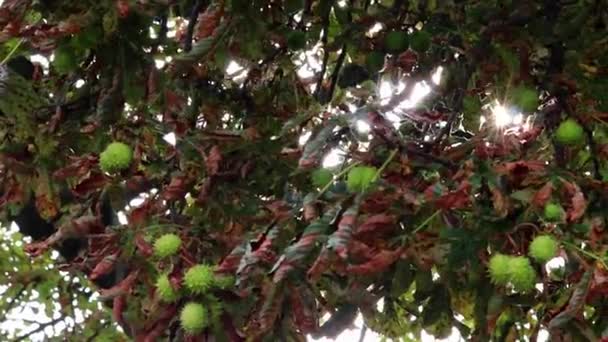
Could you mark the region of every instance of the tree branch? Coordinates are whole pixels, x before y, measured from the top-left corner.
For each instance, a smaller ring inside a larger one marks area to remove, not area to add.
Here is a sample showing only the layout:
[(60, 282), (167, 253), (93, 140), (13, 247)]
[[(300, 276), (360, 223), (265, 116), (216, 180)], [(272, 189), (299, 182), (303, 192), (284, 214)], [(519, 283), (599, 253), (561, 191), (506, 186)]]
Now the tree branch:
[(328, 11), (323, 18), (323, 33), (321, 38), (321, 42), (323, 47), (323, 55), (324, 53), (322, 67), (316, 86), (315, 91), (313, 96), (318, 100), (320, 99), (322, 85), (326, 71), (329, 58), (329, 52), (327, 46), (328, 41), (329, 23), (330, 23), (329, 16), (331, 11)]
[(336, 62), (331, 78), (331, 82), (329, 90), (323, 97), (322, 103), (326, 103), (331, 102), (339, 76), (340, 71), (343, 65), (346, 55), (346, 49), (348, 45), (344, 44), (341, 52)]
[(38, 323), (39, 325), (37, 328), (21, 336), (16, 338), (13, 342), (17, 342), (22, 341), (28, 338), (32, 335), (42, 331), (47, 327), (52, 326), (64, 320), (65, 317), (62, 315), (61, 317), (57, 318), (45, 323)]
[(200, 13), (204, 6), (204, 0), (197, 0), (193, 7), (189, 17), (189, 20), (186, 33), (184, 45), (184, 52), (188, 52), (192, 50), (192, 46), (194, 30), (197, 22), (199, 13)]

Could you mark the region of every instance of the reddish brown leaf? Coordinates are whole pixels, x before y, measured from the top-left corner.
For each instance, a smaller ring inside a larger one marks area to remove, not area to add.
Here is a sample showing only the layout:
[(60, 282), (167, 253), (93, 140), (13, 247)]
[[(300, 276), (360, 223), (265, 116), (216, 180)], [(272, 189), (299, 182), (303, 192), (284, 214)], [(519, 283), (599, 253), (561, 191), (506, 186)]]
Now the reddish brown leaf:
[(165, 332), (167, 328), (170, 323), (174, 318), (177, 313), (177, 305), (170, 305), (162, 308), (159, 315), (154, 322), (145, 328), (143, 332), (139, 333), (136, 338), (137, 342), (141, 341), (144, 342), (153, 342), (158, 341), (160, 336)]
[(86, 197), (92, 193), (97, 191), (101, 189), (107, 184), (108, 178), (104, 175), (100, 173), (93, 172), (86, 178), (79, 183), (72, 189), (72, 193), (77, 197), (82, 198)]
[(162, 198), (167, 201), (172, 201), (183, 200), (187, 192), (188, 183), (185, 175), (179, 174), (172, 178), (170, 183), (164, 190), (161, 197)]
[(123, 317), (123, 312), (127, 305), (126, 298), (124, 295), (119, 295), (121, 296), (114, 297), (113, 301), (112, 312), (113, 319), (117, 322), (122, 325), (126, 325), (125, 324)]
[(211, 149), (205, 161), (206, 168), (209, 176), (215, 175), (219, 173), (221, 167), (222, 157), (221, 152), (218, 146), (214, 145)]
[(99, 289), (100, 300), (107, 300), (116, 298), (116, 297), (125, 295), (129, 293), (135, 282), (139, 273), (138, 271), (133, 271), (126, 277), (118, 283), (112, 287), (108, 289)]
[(515, 162), (507, 162), (501, 165), (495, 167), (496, 172), (503, 174), (508, 174), (520, 172), (533, 172), (544, 171), (546, 167), (545, 161), (539, 160), (522, 160)]
[(365, 260), (372, 259), (377, 253), (376, 249), (369, 246), (363, 242), (358, 240), (354, 239), (350, 241), (348, 249), (350, 258), (356, 260)]
[(149, 216), (154, 214), (154, 202), (150, 197), (143, 202), (140, 206), (133, 209), (129, 212), (128, 221), (131, 226), (136, 227), (143, 225), (147, 222)]
[(532, 200), (532, 204), (539, 207), (544, 207), (551, 197), (553, 189), (553, 186), (551, 182), (547, 182), (542, 188), (537, 191)]
[(470, 202), (470, 196), (471, 184), (466, 180), (461, 182), (457, 189), (453, 191), (443, 194), (441, 194), (444, 188), (443, 186), (438, 184), (432, 185), (425, 190), (425, 196), (432, 201), (439, 193), (439, 198), (435, 199), (435, 203), (439, 208), (447, 210), (452, 209), (458, 209), (466, 207)]
[(587, 300), (590, 302), (598, 298), (605, 298), (608, 294), (608, 271), (600, 267), (595, 267), (593, 275), (591, 282), (591, 286), (589, 291), (589, 295)]
[(45, 219), (49, 220), (57, 216), (59, 209), (60, 202), (59, 204), (57, 198), (49, 198), (49, 195), (52, 196), (52, 194), (37, 194), (35, 200), (36, 204), (36, 208), (37, 208), (41, 217)]
[(318, 281), (323, 273), (329, 269), (331, 264), (337, 260), (335, 253), (330, 253), (327, 248), (323, 248), (315, 261), (308, 271), (307, 276), (309, 282), (314, 283)]
[(89, 215), (85, 215), (87, 216), (82, 216), (72, 220), (72, 221), (65, 224), (60, 227), (57, 233), (60, 235), (61, 239), (72, 238), (81, 238), (85, 237), (89, 234), (96, 234), (103, 233), (104, 227), (101, 222), (97, 216)]
[(81, 177), (87, 174), (91, 169), (97, 162), (97, 157), (93, 155), (84, 155), (86, 156), (76, 158), (72, 158), (72, 162), (66, 166), (62, 168), (57, 170), (53, 173), (53, 177), (58, 180), (63, 180), (70, 177)]
[(153, 248), (151, 244), (146, 241), (145, 240), (142, 234), (138, 233), (135, 236), (135, 244), (140, 254), (145, 257), (149, 257), (153, 255)]
[(216, 270), (219, 273), (232, 273), (236, 271), (239, 265), (242, 258), (245, 253), (248, 242), (245, 242), (240, 245), (234, 248), (229, 255), (224, 258)]
[(494, 208), (499, 217), (505, 218), (509, 211), (509, 202), (507, 197), (502, 193), (498, 187), (494, 186), (490, 186), (490, 191), (492, 194), (492, 199)]
[(302, 333), (309, 333), (318, 329), (318, 317), (315, 296), (306, 284), (295, 287), (291, 287), (289, 293), (289, 298), (292, 310), (292, 313), (295, 324)]
[(129, 2), (126, 0), (117, 0), (116, 4), (116, 8), (120, 18), (126, 18), (129, 14), (130, 10), (129, 6)]
[(573, 222), (579, 219), (584, 215), (587, 205), (584, 195), (578, 185), (574, 183), (568, 182), (564, 182), (564, 189), (566, 193), (568, 198), (570, 198), (570, 205), (567, 210), (567, 219), (569, 222)]
[(356, 237), (363, 240), (362, 236), (372, 235), (375, 236), (382, 236), (389, 233), (393, 231), (395, 227), (396, 217), (393, 215), (384, 214), (380, 214), (367, 217), (363, 223), (359, 225), (355, 232)]
[(397, 65), (402, 68), (405, 72), (410, 72), (417, 63), (418, 61), (418, 54), (414, 51), (410, 49), (407, 50), (399, 55), (397, 61)]
[(200, 14), (197, 23), (197, 27), (195, 35), (195, 39), (202, 39), (208, 37), (212, 35), (215, 29), (219, 24), (224, 12), (223, 9), (223, 5), (218, 8), (214, 6), (209, 6), (206, 11)]
[(399, 249), (393, 251), (387, 250), (382, 250), (371, 259), (366, 262), (362, 264), (356, 265), (347, 265), (347, 272), (358, 275), (367, 275), (382, 272), (399, 259), (402, 254), (402, 248), (397, 248)]
[(183, 109), (186, 102), (181, 96), (171, 90), (165, 89), (165, 103), (168, 109), (172, 111), (177, 112), (181, 111)]
[(115, 265), (119, 255), (120, 251), (116, 252), (116, 253), (103, 257), (101, 261), (96, 265), (89, 275), (89, 279), (95, 280), (102, 276), (107, 274), (112, 271)]

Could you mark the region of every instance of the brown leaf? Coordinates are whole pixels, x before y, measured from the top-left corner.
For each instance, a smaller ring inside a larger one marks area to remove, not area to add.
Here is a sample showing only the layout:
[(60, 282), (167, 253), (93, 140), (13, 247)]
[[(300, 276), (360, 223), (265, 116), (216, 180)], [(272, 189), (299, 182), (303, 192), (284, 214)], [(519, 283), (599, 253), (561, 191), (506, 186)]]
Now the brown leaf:
[(428, 187), (425, 191), (425, 196), (431, 201), (439, 195), (439, 197), (435, 201), (436, 207), (447, 210), (452, 209), (459, 209), (464, 208), (469, 205), (470, 201), (469, 195), (471, 188), (471, 184), (466, 180), (461, 182), (457, 189), (444, 194), (441, 193), (446, 190), (444, 186), (437, 183)]
[(214, 145), (211, 149), (205, 161), (205, 165), (207, 169), (208, 175), (211, 176), (218, 174), (220, 170), (223, 157), (222, 158), (221, 152), (218, 146)]
[(302, 333), (309, 333), (318, 329), (318, 311), (314, 293), (308, 287), (304, 282), (304, 284), (290, 288), (289, 294), (289, 298), (292, 309), (292, 313), (295, 324)]
[(171, 201), (182, 200), (187, 193), (188, 183), (186, 176), (182, 174), (178, 174), (172, 178), (170, 184), (165, 188), (161, 197), (167, 201)]
[(136, 227), (143, 225), (147, 222), (148, 217), (154, 213), (154, 202), (152, 199), (148, 198), (138, 207), (131, 210), (128, 215), (128, 221), (131, 226)]
[(383, 214), (380, 214), (367, 217), (363, 223), (359, 225), (355, 232), (356, 237), (360, 239), (365, 240), (364, 236), (373, 235), (374, 237), (381, 236), (389, 233), (393, 231), (395, 227), (396, 217), (393, 215)]
[(595, 267), (593, 275), (591, 282), (591, 288), (590, 286), (588, 301), (592, 301), (596, 298), (605, 298), (608, 294), (608, 271), (600, 267)]
[(85, 175), (96, 165), (97, 161), (97, 157), (93, 155), (87, 155), (80, 157), (76, 158), (72, 158), (72, 162), (66, 166), (62, 168), (57, 170), (53, 173), (53, 177), (58, 180), (63, 180), (70, 177), (81, 177)]
[(98, 278), (111, 272), (116, 264), (120, 251), (119, 251), (110, 255), (104, 256), (101, 260), (94, 268), (89, 275), (89, 279), (94, 280), (98, 279)]
[(149, 257), (153, 255), (153, 246), (145, 240), (142, 234), (138, 232), (135, 236), (135, 244), (140, 254), (144, 257)]
[(498, 215), (502, 218), (506, 217), (509, 211), (509, 207), (510, 207), (508, 198), (502, 193), (498, 187), (494, 186), (490, 186), (490, 191), (492, 194), (492, 199), (494, 208)]
[(592, 249), (596, 249), (602, 245), (602, 240), (604, 236), (605, 230), (604, 221), (601, 216), (593, 216), (590, 221), (591, 228), (589, 232), (589, 236), (588, 240), (590, 245)]
[(57, 199), (53, 197), (49, 197), (49, 194), (37, 194), (35, 199), (35, 203), (41, 217), (48, 220), (53, 218), (57, 216), (59, 209), (59, 204)]
[(123, 326), (125, 325), (125, 323), (123, 317), (123, 312), (125, 309), (127, 305), (126, 297), (123, 295), (118, 296), (114, 297), (113, 301), (112, 310), (112, 316), (114, 320)]
[(172, 111), (177, 112), (181, 111), (183, 109), (186, 102), (183, 97), (172, 91), (167, 89), (165, 89), (165, 103), (168, 109)]
[(196, 39), (202, 39), (211, 36), (216, 28), (219, 24), (222, 17), (224, 13), (223, 6), (221, 6), (218, 8), (214, 6), (209, 6), (206, 11), (200, 14), (197, 22), (197, 26), (195, 36)]
[(129, 6), (129, 2), (126, 0), (117, 0), (116, 5), (116, 9), (118, 13), (120, 18), (126, 18), (129, 14), (130, 10)]
[(574, 183), (568, 182), (564, 182), (564, 189), (567, 195), (567, 197), (571, 199), (570, 205), (567, 210), (567, 218), (568, 222), (573, 222), (579, 219), (584, 215), (587, 205), (584, 195), (578, 185)]
[(503, 163), (502, 165), (497, 165), (495, 168), (496, 172), (503, 174), (522, 173), (544, 171), (547, 165), (541, 160), (522, 160), (520, 161)]
[(359, 240), (354, 239), (350, 241), (348, 248), (350, 258), (356, 260), (367, 260), (373, 258), (377, 253), (377, 248), (371, 247), (367, 244)]
[(376, 254), (373, 258), (362, 264), (354, 265), (348, 265), (346, 272), (357, 275), (364, 275), (373, 274), (377, 273), (382, 272), (399, 259), (402, 254), (402, 248), (399, 248), (393, 251), (389, 250), (383, 250)]
[(104, 227), (101, 222), (97, 216), (87, 215), (76, 218), (65, 224), (60, 227), (57, 233), (61, 239), (72, 238), (81, 238), (85, 237), (90, 234), (98, 234), (103, 233)]
[(77, 197), (83, 198), (88, 196), (88, 195), (101, 189), (105, 186), (108, 180), (106, 176), (102, 174), (97, 172), (93, 172), (87, 178), (83, 180), (72, 189), (72, 193)]
[(532, 204), (539, 207), (544, 207), (547, 203), (551, 197), (553, 189), (553, 186), (551, 182), (547, 182), (542, 188), (537, 191), (532, 200)]

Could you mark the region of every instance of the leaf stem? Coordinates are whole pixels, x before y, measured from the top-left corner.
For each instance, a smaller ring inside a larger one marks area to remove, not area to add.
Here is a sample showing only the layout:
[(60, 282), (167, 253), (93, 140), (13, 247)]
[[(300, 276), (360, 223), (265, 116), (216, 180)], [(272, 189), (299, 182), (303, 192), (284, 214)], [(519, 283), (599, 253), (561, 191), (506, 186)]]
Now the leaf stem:
[(377, 171), (372, 181), (376, 181), (388, 165), (394, 158), (398, 152), (400, 150), (396, 149), (393, 149), (395, 150), (392, 150), (389, 156), (384, 162), (382, 165)]
[(4, 65), (15, 53), (24, 41), (24, 38), (21, 38), (13, 48), (8, 54), (0, 63), (0, 65)]
[(441, 213), (441, 210), (437, 210), (431, 215), (423, 222), (417, 227), (412, 231), (412, 235), (416, 234), (418, 232), (424, 228), (437, 216)]
[(594, 253), (586, 251), (580, 247), (572, 243), (566, 241), (562, 241), (563, 245), (569, 248), (577, 251), (592, 259), (593, 259), (600, 263), (604, 269), (608, 269), (608, 265), (606, 263), (601, 257)]
[[(339, 178), (356, 166), (360, 164), (360, 161), (356, 161), (351, 164), (339, 172), (334, 178), (337, 179)], [(317, 195), (317, 198), (321, 197), (329, 188), (332, 184), (334, 182), (328, 182), (319, 192)]]

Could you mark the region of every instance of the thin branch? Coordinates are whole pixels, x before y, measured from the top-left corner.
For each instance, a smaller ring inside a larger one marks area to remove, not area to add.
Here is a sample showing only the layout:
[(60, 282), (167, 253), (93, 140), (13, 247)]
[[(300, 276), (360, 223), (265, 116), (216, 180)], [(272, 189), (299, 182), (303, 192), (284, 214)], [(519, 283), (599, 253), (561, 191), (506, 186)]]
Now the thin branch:
[(22, 286), (15, 296), (13, 296), (11, 302), (8, 303), (7, 307), (3, 309), (4, 314), (2, 318), (0, 321), (5, 321), (6, 317), (6, 313), (7, 315), (14, 307), (18, 302), (18, 300), (29, 286), (29, 284), (24, 285), (26, 286)]
[(47, 327), (52, 326), (64, 320), (65, 316), (62, 316), (58, 318), (45, 323), (39, 323), (39, 326), (35, 329), (21, 336), (16, 338), (13, 342), (17, 342), (22, 341), (28, 338), (32, 335), (42, 331)]
[(341, 52), (336, 62), (331, 78), (331, 82), (330, 87), (328, 93), (323, 96), (324, 100), (323, 103), (331, 102), (335, 89), (336, 84), (338, 80), (340, 71), (343, 65), (346, 55), (347, 46), (348, 45), (344, 44)]
[(323, 16), (323, 33), (321, 38), (321, 42), (323, 47), (323, 55), (324, 53), (322, 67), (315, 89), (314, 96), (316, 99), (320, 99), (322, 85), (327, 68), (327, 66), (329, 59), (329, 53), (327, 45), (328, 43), (328, 36), (330, 20), (329, 21), (330, 10)]
[(366, 334), (368, 327), (367, 329), (367, 325), (363, 324), (363, 326), (361, 330), (358, 342), (363, 342), (365, 339)]
[(184, 45), (184, 52), (188, 52), (192, 50), (192, 46), (194, 30), (198, 19), (198, 16), (202, 9), (204, 5), (204, 0), (197, 0), (191, 11), (187, 28)]
[(167, 27), (168, 18), (167, 14), (163, 14), (160, 19), (160, 27), (159, 31), (158, 36), (155, 43), (152, 47), (151, 55), (152, 54), (153, 55), (157, 53), (159, 45), (163, 44), (166, 39), (166, 36), (168, 32), (168, 25)]

